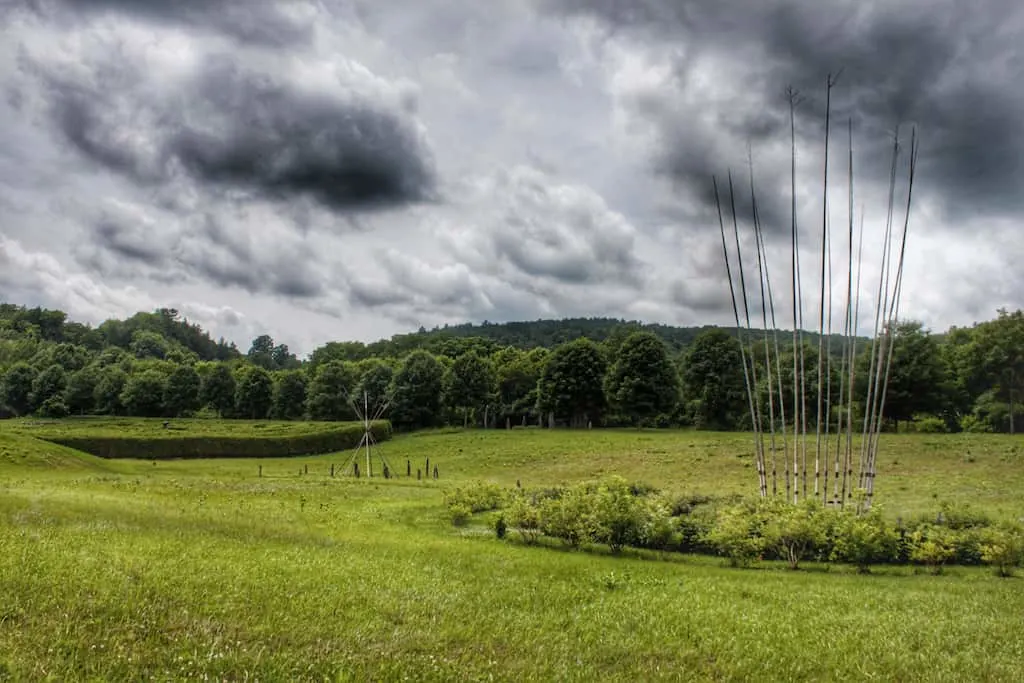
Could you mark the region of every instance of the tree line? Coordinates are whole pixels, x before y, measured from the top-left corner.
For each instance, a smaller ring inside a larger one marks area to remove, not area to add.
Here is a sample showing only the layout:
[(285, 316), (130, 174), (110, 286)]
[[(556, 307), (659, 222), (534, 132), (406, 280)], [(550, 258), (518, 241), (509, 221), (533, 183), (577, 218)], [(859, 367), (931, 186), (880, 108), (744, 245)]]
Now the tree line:
[[(502, 344), (493, 338), (425, 331), (372, 344), (329, 342), (301, 360), (267, 334), (257, 337), (244, 355), (231, 343), (216, 339), (169, 308), (90, 326), (68, 320), (64, 312), (0, 304), (0, 413), (9, 416), (36, 415), (46, 417), (93, 414), (163, 417), (202, 415), (250, 419), (353, 420), (365, 397), (371, 415), (387, 399), (387, 416), (398, 430), (449, 425), (499, 427), (528, 425), (576, 427), (621, 426), (690, 426), (731, 431), (753, 427), (744, 384), (740, 342), (732, 329), (701, 328), (679, 349), (656, 330), (625, 322), (594, 338), (580, 335), (549, 346)], [(1001, 310), (995, 319), (934, 335), (913, 320), (898, 323), (884, 416), (889, 429), (1014, 432), (1021, 424), (1020, 405), (1024, 392), (1024, 313)], [(807, 334), (804, 352), (808, 403), (815, 401), (817, 342)], [(849, 400), (840, 393), (840, 367), (829, 354), (825, 400), (839, 407)], [(783, 348), (782, 391), (792, 393), (793, 350)], [(860, 339), (858, 377), (866, 383), (869, 343)], [(856, 387), (852, 412), (857, 415), (865, 388)], [(555, 338), (550, 321), (537, 321)], [(579, 321), (568, 321), (567, 329), (579, 332)], [(767, 398), (770, 389), (763, 380), (758, 390)], [(757, 359), (756, 339), (748, 351)]]

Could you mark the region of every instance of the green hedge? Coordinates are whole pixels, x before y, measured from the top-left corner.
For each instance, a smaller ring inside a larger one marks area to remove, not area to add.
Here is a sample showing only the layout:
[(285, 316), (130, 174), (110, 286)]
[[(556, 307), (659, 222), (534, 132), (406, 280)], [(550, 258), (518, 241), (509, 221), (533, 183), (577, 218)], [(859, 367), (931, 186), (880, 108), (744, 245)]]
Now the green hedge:
[[(346, 423), (335, 428), (323, 431), (290, 435), (266, 436), (255, 434), (250, 436), (186, 435), (174, 438), (163, 435), (159, 437), (70, 435), (40, 436), (41, 439), (103, 458), (157, 460), (187, 458), (267, 458), (322, 454), (355, 448), (362, 439), (364, 427), (357, 423)], [(379, 442), (391, 438), (391, 427), (388, 421), (379, 421), (372, 424), (373, 437)]]

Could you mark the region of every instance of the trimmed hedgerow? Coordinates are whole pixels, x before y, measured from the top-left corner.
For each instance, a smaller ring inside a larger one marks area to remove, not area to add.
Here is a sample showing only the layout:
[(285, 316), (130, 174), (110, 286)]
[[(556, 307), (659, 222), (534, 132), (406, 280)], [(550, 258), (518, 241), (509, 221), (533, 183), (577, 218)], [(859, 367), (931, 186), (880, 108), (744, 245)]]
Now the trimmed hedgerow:
[[(305, 433), (266, 435), (255, 433), (250, 436), (220, 435), (164, 435), (149, 437), (129, 433), (122, 436), (99, 434), (95, 435), (83, 434), (39, 435), (41, 439), (103, 458), (116, 459), (142, 459), (153, 460), (203, 458), (267, 458), (322, 454), (351, 449), (358, 445), (364, 433), (364, 425), (353, 423), (339, 423), (337, 427)], [(390, 423), (380, 420), (370, 427), (376, 441), (388, 440), (391, 435)]]

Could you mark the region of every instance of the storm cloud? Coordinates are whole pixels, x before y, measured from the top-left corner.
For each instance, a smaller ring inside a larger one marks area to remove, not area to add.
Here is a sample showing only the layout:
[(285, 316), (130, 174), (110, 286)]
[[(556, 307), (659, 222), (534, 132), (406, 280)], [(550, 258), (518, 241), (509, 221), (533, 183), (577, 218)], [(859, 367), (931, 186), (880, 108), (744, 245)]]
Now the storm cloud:
[[(122, 13), (160, 22), (173, 22), (182, 24), (192, 30), (212, 31), (228, 35), (245, 43), (281, 47), (309, 40), (312, 36), (317, 13), (314, 5), (305, 3), (276, 3), (271, 0), (175, 0), (169, 3), (158, 0), (22, 0), (20, 5), (52, 20), (90, 19), (108, 13)], [(61, 10), (71, 10), (72, 16), (61, 14)]]
[[(865, 284), (877, 269), (893, 133), (917, 127), (921, 148), (901, 311), (937, 330), (1022, 305), (1015, 237), (1024, 209), (1024, 67), (1019, 46), (1024, 33), (1024, 10), (1008, 0), (909, 2), (685, 0), (428, 0), (407, 4), (360, 0), (0, 0), (0, 299), (59, 307), (89, 322), (162, 305), (197, 311), (217, 335), (268, 333), (301, 353), (331, 339), (369, 339), (435, 324), (601, 315), (672, 324), (731, 324), (732, 317), (711, 178), (717, 178), (728, 228), (735, 201), (742, 243), (751, 250), (751, 165), (781, 320), (789, 320), (790, 122), (786, 87), (796, 88), (796, 205), (808, 278), (817, 273), (822, 219), (846, 226), (846, 125), (854, 130), (857, 206), (865, 206)], [(832, 94), (831, 211), (823, 211), (821, 190), (826, 77), (840, 73)], [(871, 318), (872, 291), (865, 285), (862, 317)]]
[[(787, 88), (792, 87), (802, 95), (797, 111), (800, 152), (820, 156), (824, 129), (826, 83), (830, 73), (839, 76), (831, 98), (834, 131), (845, 149), (845, 121), (853, 120), (859, 167), (873, 183), (886, 181), (891, 138), (897, 127), (917, 126), (922, 137), (920, 185), (940, 199), (951, 220), (980, 211), (995, 216), (1024, 209), (1024, 197), (1017, 190), (1024, 181), (1024, 135), (1019, 122), (1024, 118), (1024, 61), (1018, 48), (1024, 24), (1024, 7), (1009, 0), (986, 0), (968, 4), (952, 1), (912, 0), (908, 2), (776, 0), (753, 4), (736, 0), (542, 0), (547, 11), (597, 18), (614, 34), (653, 39), (664, 48), (657, 54), (665, 77), (631, 97), (630, 106), (653, 126), (659, 139), (656, 167), (690, 188), (726, 166), (744, 166), (747, 146), (760, 150), (766, 167), (784, 169), (789, 133)], [(776, 182), (768, 196), (783, 193), (782, 183)], [(769, 223), (781, 212), (769, 206)]]
[(293, 60), (274, 69), (255, 69), (261, 59), (243, 59), (225, 50), (196, 48), (178, 54), (179, 42), (174, 36), (147, 44), (139, 34), (137, 41), (90, 39), (89, 48), (52, 59), (45, 53), (24, 56), (24, 64), (46, 84), (47, 104), (55, 125), (69, 144), (91, 160), (144, 186), (157, 186), (185, 176), (206, 187), (243, 191), (284, 200), (297, 196), (310, 196), (337, 211), (395, 207), (429, 199), (436, 183), (432, 155), (423, 127), (415, 120), (415, 94), (408, 88), (377, 78), (355, 61), (314, 68)]

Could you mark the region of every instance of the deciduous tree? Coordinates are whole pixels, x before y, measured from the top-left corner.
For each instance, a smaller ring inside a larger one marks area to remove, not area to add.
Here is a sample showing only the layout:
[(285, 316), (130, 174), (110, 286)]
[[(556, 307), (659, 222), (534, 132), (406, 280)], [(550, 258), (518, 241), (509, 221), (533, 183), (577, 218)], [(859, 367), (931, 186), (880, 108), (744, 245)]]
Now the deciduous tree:
[(412, 429), (436, 426), (440, 423), (444, 367), (431, 353), (422, 350), (410, 353), (405, 359), (395, 375), (392, 386), (392, 421), (396, 428)]
[(671, 412), (679, 401), (679, 377), (663, 342), (651, 332), (635, 332), (626, 338), (618, 347), (605, 381), (605, 390), (612, 407), (621, 414), (630, 417), (637, 426), (645, 419)]
[(568, 422), (571, 427), (586, 427), (590, 422), (599, 423), (607, 404), (603, 386), (607, 363), (602, 351), (595, 342), (584, 337), (560, 346), (552, 353), (542, 373), (538, 386), (538, 404), (544, 412), (553, 412), (556, 418)]

